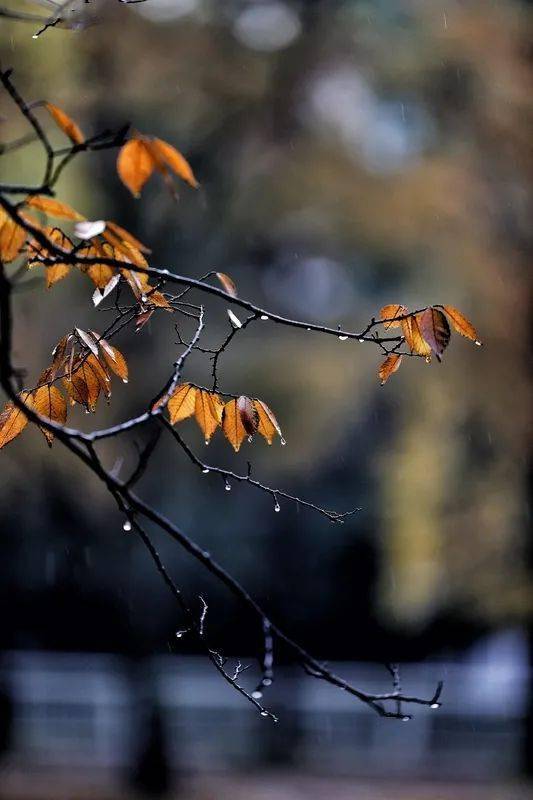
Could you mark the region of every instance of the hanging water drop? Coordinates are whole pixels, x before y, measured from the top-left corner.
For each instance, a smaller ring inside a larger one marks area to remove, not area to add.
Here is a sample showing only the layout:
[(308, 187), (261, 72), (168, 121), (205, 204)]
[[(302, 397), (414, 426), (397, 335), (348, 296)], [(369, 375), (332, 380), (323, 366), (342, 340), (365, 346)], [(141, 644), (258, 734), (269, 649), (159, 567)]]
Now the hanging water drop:
[(286, 445), (286, 441), (282, 436), (280, 442), (282, 446), (285, 446)]
[(247, 439), (248, 443), (252, 443), (253, 442), (253, 438), (251, 434)]
[(226, 480), (225, 483), (225, 489), (227, 492), (231, 491), (231, 487), (230, 483)]
[(482, 346), (482, 342), (478, 340), (474, 340), (476, 341), (474, 342), (476, 346)]
[(205, 443), (206, 446), (209, 445), (209, 440), (207, 439), (206, 438)]
[(122, 527), (125, 532), (127, 532), (131, 531), (132, 527), (131, 521), (129, 520), (125, 520)]
[(147, 300), (147, 296), (144, 294), (142, 294), (141, 296), (141, 300), (144, 304)]
[(272, 679), (268, 678), (264, 678), (262, 682), (263, 686), (265, 686), (266, 687), (271, 685), (272, 683)]
[(127, 384), (128, 382), (128, 378), (124, 378), (122, 379), (123, 383)]
[(202, 474), (208, 474), (210, 470), (207, 468), (203, 468), (202, 470)]
[(365, 340), (363, 338), (359, 338), (359, 343), (364, 343)]
[(269, 319), (268, 315), (264, 314), (260, 316), (260, 319), (263, 321), (267, 321)]
[(345, 335), (341, 335), (337, 338), (341, 341), (346, 341), (348, 338), (349, 337)]
[(436, 709), (440, 708), (440, 703), (436, 702), (434, 704), (433, 702), (430, 706), (431, 709)]
[(260, 714), (262, 717), (266, 717), (269, 716), (268, 712), (265, 710), (264, 710), (260, 712)]
[(257, 700), (261, 699), (263, 695), (261, 691), (259, 690), (254, 690), (256, 691), (253, 691), (251, 697)]
[(276, 501), (274, 508), (275, 513), (280, 512), (280, 506), (278, 502)]
[(405, 722), (410, 721), (411, 717), (407, 716), (403, 716), (405, 717), (402, 717), (402, 721)]

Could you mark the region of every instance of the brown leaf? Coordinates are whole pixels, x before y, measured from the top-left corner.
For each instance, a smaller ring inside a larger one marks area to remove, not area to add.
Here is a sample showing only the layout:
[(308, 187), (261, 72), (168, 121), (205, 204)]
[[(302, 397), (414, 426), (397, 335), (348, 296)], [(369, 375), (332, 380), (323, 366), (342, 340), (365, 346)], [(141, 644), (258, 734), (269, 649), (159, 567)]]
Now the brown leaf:
[(191, 416), (195, 413), (197, 388), (188, 384), (182, 384), (176, 388), (169, 400), (167, 405), (171, 424), (173, 425)]
[(222, 426), (224, 434), (233, 447), (236, 453), (238, 452), (243, 440), (247, 437), (247, 433), (243, 423), (237, 399), (231, 399), (224, 407), (223, 411)]
[[(15, 406), (12, 402), (8, 402), (5, 406), (3, 411), (0, 415), (0, 449), (19, 435), (28, 423), (28, 419), (22, 410)], [(19, 398), (26, 402), (29, 396), (29, 392), (23, 392), (19, 394)]]
[(93, 334), (98, 340), (101, 350), (101, 352), (107, 365), (117, 376), (121, 378), (124, 383), (128, 383), (128, 370), (127, 363), (122, 353), (115, 347), (111, 345), (104, 339), (100, 338), (93, 331)]
[(429, 307), (418, 316), (418, 322), (421, 333), (424, 339), (430, 346), (439, 361), (441, 360), (441, 356), (448, 344), (450, 339), (450, 328), (446, 317), (441, 311), (433, 307)]
[(86, 332), (79, 328), (75, 328), (76, 332), (78, 336), (81, 340), (95, 356), (98, 356), (98, 347), (97, 343), (94, 338), (90, 333)]
[(227, 274), (220, 272), (216, 272), (215, 274), (221, 284), (223, 288), (226, 293), (233, 297), (237, 297), (237, 290), (236, 286), (234, 282)]
[(392, 374), (398, 370), (401, 364), (402, 358), (402, 354), (390, 354), (379, 367), (378, 376), (382, 385), (384, 385)]
[(91, 368), (99, 380), (101, 389), (107, 399), (111, 396), (111, 379), (105, 365), (95, 356), (92, 353), (87, 357), (86, 362)]
[(178, 176), (194, 188), (198, 188), (199, 185), (189, 164), (182, 154), (171, 145), (164, 141), (157, 138), (146, 140), (146, 145), (150, 150), (159, 169), (162, 163), (167, 166)]
[(389, 304), (382, 307), (380, 311), (380, 320), (383, 321), (384, 328), (387, 329), (401, 326), (401, 320), (399, 321), (395, 320), (395, 318), (407, 314), (408, 308), (402, 305)]
[(12, 261), (18, 256), (27, 236), (25, 229), (20, 226), (5, 212), (3, 208), (0, 208), (0, 260), (7, 264)]
[[(63, 378), (63, 383), (66, 389), (70, 401), (73, 406), (76, 402), (77, 403), (87, 408), (89, 407), (89, 389), (83, 377), (80, 373), (74, 373), (69, 377)], [(99, 382), (98, 383), (98, 396), (100, 391)]]
[(77, 221), (83, 221), (85, 217), (68, 205), (53, 198), (37, 195), (31, 197), (26, 201), (25, 205), (43, 212), (47, 215), (58, 218)]
[(104, 238), (108, 239), (111, 244), (116, 246), (117, 239), (120, 242), (127, 242), (139, 251), (146, 254), (150, 254), (151, 250), (130, 233), (116, 223), (111, 221), (106, 221), (106, 229), (103, 234)]
[(280, 427), (274, 414), (267, 404), (260, 400), (254, 400), (254, 405), (258, 414), (258, 423), (257, 432), (265, 438), (269, 445), (271, 445), (275, 432), (282, 438), (282, 433)]
[[(67, 404), (64, 396), (58, 388), (54, 386), (47, 385), (41, 386), (29, 397), (28, 404), (34, 411), (56, 423), (64, 425), (67, 418)], [(40, 428), (49, 446), (51, 446), (54, 438), (53, 432), (48, 430), (40, 425)]]
[(44, 103), (45, 106), (58, 126), (74, 144), (81, 144), (86, 140), (80, 128), (63, 110), (50, 103)]
[(218, 395), (207, 391), (198, 389), (196, 393), (195, 402), (195, 417), (198, 424), (203, 433), (206, 444), (208, 444), (213, 434), (221, 422), (222, 416), (223, 405)]
[(248, 435), (252, 436), (257, 430), (259, 422), (259, 418), (258, 413), (251, 399), (245, 396), (240, 396), (237, 400), (237, 407), (240, 414), (242, 423)]
[(73, 368), (72, 373), (64, 382), (70, 398), (75, 402), (82, 404), (90, 411), (94, 411), (102, 389), (102, 381), (101, 377), (93, 368), (88, 359)]
[(460, 312), (454, 307), (447, 305), (441, 306), (447, 315), (455, 331), (461, 335), (471, 340), (476, 344), (480, 346), (483, 343), (478, 339), (478, 335), (476, 330), (470, 321)]
[(423, 356), (429, 361), (431, 354), (431, 347), (424, 339), (420, 330), (417, 318), (414, 315), (402, 320), (401, 326), (403, 335), (412, 353)]
[(135, 322), (136, 330), (135, 332), (137, 333), (147, 324), (155, 310), (151, 309), (141, 313), (137, 315)]
[(156, 162), (150, 150), (147, 146), (144, 140), (134, 138), (125, 143), (119, 152), (117, 163), (117, 169), (119, 177), (124, 184), (130, 191), (134, 197), (138, 198), (143, 187), (152, 174), (156, 166)]

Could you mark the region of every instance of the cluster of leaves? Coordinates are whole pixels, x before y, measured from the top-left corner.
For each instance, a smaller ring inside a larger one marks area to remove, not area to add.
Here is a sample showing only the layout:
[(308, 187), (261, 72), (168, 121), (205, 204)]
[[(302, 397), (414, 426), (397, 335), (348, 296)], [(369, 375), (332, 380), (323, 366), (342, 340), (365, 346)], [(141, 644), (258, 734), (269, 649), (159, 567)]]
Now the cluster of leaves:
[[(455, 308), (449, 305), (435, 305), (416, 312), (409, 313), (407, 306), (390, 304), (381, 308), (379, 320), (385, 329), (401, 328), (403, 340), (409, 348), (411, 355), (421, 356), (430, 364), (432, 352), (440, 362), (444, 352), (450, 341), (451, 335), (450, 322), (455, 331), (464, 337), (470, 339), (478, 346), (482, 344), (472, 323), (460, 312)], [(382, 385), (387, 381), (390, 376), (398, 370), (402, 362), (402, 353), (390, 352), (379, 368), (378, 375)]]
[[(76, 328), (74, 332), (62, 337), (52, 352), (52, 363), (41, 373), (35, 390), (19, 392), (19, 397), (28, 409), (53, 422), (62, 425), (66, 423), (68, 405), (80, 404), (87, 412), (94, 411), (101, 394), (109, 401), (111, 394), (111, 372), (121, 378), (124, 382), (128, 382), (128, 369), (126, 361), (122, 353), (94, 331), (89, 332)], [(29, 419), (22, 409), (8, 402), (0, 416), (0, 449), (19, 435), (27, 425)], [(51, 430), (40, 427), (50, 447), (54, 437)], [(60, 381), (66, 393), (66, 397), (56, 384)]]
[(195, 386), (189, 383), (185, 383), (176, 387), (167, 402), (170, 422), (174, 425), (194, 415), (207, 445), (218, 427), (222, 428), (224, 434), (237, 453), (246, 437), (250, 442), (255, 433), (259, 433), (271, 445), (276, 432), (280, 437), (283, 444), (284, 442), (280, 427), (273, 412), (263, 401), (243, 396), (231, 399), (225, 403), (218, 394)]

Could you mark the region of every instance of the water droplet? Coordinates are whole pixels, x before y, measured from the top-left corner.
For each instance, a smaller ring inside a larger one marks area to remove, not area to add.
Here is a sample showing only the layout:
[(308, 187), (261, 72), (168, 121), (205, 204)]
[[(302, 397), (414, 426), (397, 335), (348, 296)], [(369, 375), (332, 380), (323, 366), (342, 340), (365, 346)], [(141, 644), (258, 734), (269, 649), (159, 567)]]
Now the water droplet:
[(253, 439), (252, 435), (249, 435), (247, 439), (248, 443), (252, 443)]
[(277, 501), (274, 507), (274, 511), (276, 512), (279, 512), (280, 510), (280, 506), (278, 502)]
[(338, 337), (340, 341), (346, 341), (348, 338), (348, 336), (342, 335), (341, 335)]
[(207, 468), (203, 468), (202, 471), (203, 474), (208, 474), (210, 470)]
[(122, 526), (124, 531), (127, 532), (131, 531), (132, 527), (131, 521), (130, 520), (126, 520), (123, 524), (123, 526)]
[(33, 34), (32, 37), (32, 39), (36, 39), (39, 38), (38, 35), (39, 34)]
[(207, 439), (206, 438), (205, 443), (206, 446), (209, 445), (209, 440)]
[(176, 631), (175, 636), (179, 639), (183, 637), (188, 631), (186, 630), (178, 630), (180, 631)]
[(359, 338), (359, 343), (364, 343), (365, 340), (363, 338)]
[(272, 679), (268, 678), (264, 678), (262, 682), (263, 686), (268, 686), (272, 685)]
[(428, 364), (432, 363), (431, 362), (431, 358), (430, 356), (426, 356), (425, 361)]
[(282, 446), (285, 446), (286, 445), (286, 441), (282, 436), (280, 442)]
[(256, 690), (252, 692), (252, 698), (257, 699), (255, 700), (261, 699), (263, 695), (261, 691), (257, 690)]
[(147, 301), (147, 296), (144, 294), (141, 295), (141, 300), (143, 303)]
[(436, 702), (434, 704), (433, 702), (430, 706), (431, 709), (436, 709), (440, 708), (440, 703)]
[(231, 491), (231, 485), (226, 481), (225, 485), (225, 489), (227, 492)]
[(405, 722), (410, 721), (411, 718), (408, 716), (404, 716), (403, 718), (402, 716), (402, 721)]
[(475, 345), (480, 346), (482, 346), (482, 342), (478, 340), (475, 340)]
[(268, 315), (263, 314), (263, 315), (260, 316), (260, 319), (263, 321), (267, 321), (269, 319)]
[(264, 710), (260, 712), (260, 714), (262, 717), (266, 717), (269, 716), (268, 712), (265, 710)]
[(128, 378), (123, 378), (122, 381), (123, 379), (123, 383), (127, 384), (128, 382)]

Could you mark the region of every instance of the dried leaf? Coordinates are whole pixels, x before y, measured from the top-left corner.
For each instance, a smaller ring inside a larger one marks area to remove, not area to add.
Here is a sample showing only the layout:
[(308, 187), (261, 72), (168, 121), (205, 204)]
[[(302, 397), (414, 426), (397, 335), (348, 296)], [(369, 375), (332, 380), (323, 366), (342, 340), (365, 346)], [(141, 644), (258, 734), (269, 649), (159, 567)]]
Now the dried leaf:
[(116, 223), (111, 221), (106, 221), (106, 229), (102, 235), (108, 240), (110, 244), (117, 246), (117, 241), (122, 243), (127, 242), (139, 251), (146, 254), (150, 254), (151, 250), (130, 233)]
[(236, 453), (238, 452), (243, 440), (247, 437), (247, 433), (243, 423), (239, 407), (236, 399), (231, 399), (223, 408), (222, 427), (224, 434), (233, 447)]
[(220, 272), (216, 272), (215, 274), (221, 284), (223, 288), (226, 293), (233, 297), (237, 297), (237, 290), (236, 286), (234, 282), (227, 274)]
[(198, 389), (196, 393), (195, 402), (195, 417), (198, 424), (203, 433), (206, 444), (208, 444), (213, 434), (221, 422), (222, 417), (223, 405), (218, 395), (207, 391)]
[(134, 197), (138, 198), (143, 187), (152, 174), (156, 166), (156, 162), (150, 150), (143, 139), (132, 138), (120, 149), (117, 161), (117, 169), (119, 177), (124, 184), (130, 191)]
[(191, 416), (195, 413), (197, 388), (188, 384), (183, 384), (178, 386), (170, 398), (167, 405), (171, 424), (173, 425)]
[[(15, 406), (12, 402), (8, 402), (0, 415), (0, 449), (19, 435), (28, 423), (28, 419), (22, 410)], [(29, 392), (23, 392), (18, 395), (20, 399), (27, 403)]]
[(44, 105), (52, 116), (58, 126), (68, 137), (74, 144), (81, 144), (86, 140), (80, 128), (63, 110), (50, 103), (45, 103)]
[(124, 383), (128, 383), (128, 368), (127, 363), (122, 353), (115, 347), (111, 345), (104, 339), (99, 338), (98, 342), (100, 346), (103, 357), (109, 369), (122, 379)]
[(88, 364), (94, 372), (100, 383), (101, 390), (108, 400), (111, 395), (111, 378), (104, 363), (102, 363), (98, 357), (91, 353), (86, 360), (86, 364)]
[(146, 143), (157, 163), (159, 169), (162, 161), (168, 167), (178, 176), (194, 188), (198, 188), (199, 185), (189, 164), (182, 154), (171, 145), (160, 139), (155, 138), (146, 141)]
[(155, 310), (151, 309), (141, 313), (137, 315), (135, 323), (136, 329), (136, 333), (140, 332), (141, 329), (147, 324)]
[(448, 322), (446, 316), (438, 309), (431, 307), (428, 308), (418, 316), (418, 322), (421, 334), (425, 340), (430, 346), (439, 361), (443, 352), (448, 345), (451, 336)]
[(245, 396), (240, 396), (237, 400), (237, 407), (241, 417), (241, 420), (247, 434), (251, 436), (257, 431), (259, 420), (258, 413), (251, 399)]
[[(54, 386), (46, 385), (38, 388), (29, 398), (28, 404), (34, 411), (56, 423), (64, 425), (67, 418), (67, 404), (64, 396), (58, 388)], [(51, 446), (54, 438), (54, 433), (43, 427), (39, 426), (49, 446)]]
[(96, 288), (92, 298), (95, 306), (98, 306), (102, 300), (106, 298), (113, 290), (120, 281), (120, 274), (116, 273), (110, 279), (103, 288)]
[(98, 356), (98, 347), (97, 343), (92, 335), (86, 332), (81, 329), (76, 327), (75, 330), (79, 337), (83, 342), (95, 356)]
[(402, 354), (390, 354), (379, 367), (378, 376), (382, 385), (384, 385), (392, 374), (398, 370), (401, 364), (402, 358)]
[(231, 309), (227, 309), (227, 313), (231, 323), (232, 324), (234, 328), (238, 329), (242, 328), (242, 324), (238, 317), (237, 317)]
[(86, 218), (70, 206), (53, 198), (39, 195), (31, 196), (24, 205), (38, 210), (49, 216), (67, 220), (82, 221)]
[(400, 305), (390, 304), (382, 307), (380, 311), (380, 320), (383, 321), (384, 328), (387, 329), (401, 326), (401, 320), (397, 321), (395, 318), (406, 314), (408, 310), (406, 306)]
[(67, 276), (71, 270), (71, 265), (65, 264), (56, 264), (58, 265), (46, 266), (45, 268), (46, 288), (48, 289), (55, 284)]
[(282, 438), (282, 432), (275, 416), (271, 409), (262, 401), (258, 400), (254, 400), (254, 405), (258, 414), (258, 423), (257, 432), (265, 438), (269, 445), (271, 445), (275, 432)]
[(480, 346), (483, 343), (478, 339), (478, 335), (476, 330), (470, 321), (460, 312), (454, 307), (447, 305), (440, 306), (447, 315), (455, 331), (461, 335), (471, 340), (476, 344)]

